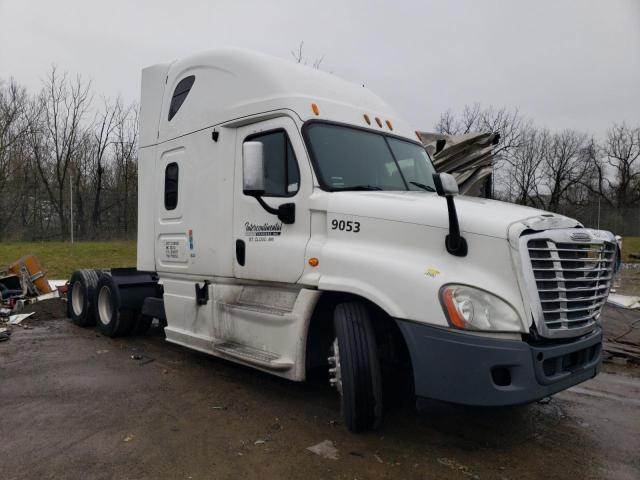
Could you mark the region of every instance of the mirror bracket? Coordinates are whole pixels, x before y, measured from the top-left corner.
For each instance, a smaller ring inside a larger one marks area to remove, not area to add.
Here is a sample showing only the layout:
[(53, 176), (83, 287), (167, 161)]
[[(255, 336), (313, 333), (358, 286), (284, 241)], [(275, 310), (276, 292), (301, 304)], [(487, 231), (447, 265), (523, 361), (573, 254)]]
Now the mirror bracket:
[(450, 233), (445, 237), (445, 244), (447, 252), (455, 256), (465, 257), (468, 252), (468, 246), (465, 238), (460, 233), (458, 219), (453, 196), (449, 195), (446, 198), (448, 208), (449, 220), (449, 229)]
[(295, 203), (288, 203), (282, 204), (275, 208), (268, 205), (261, 196), (260, 194), (254, 194), (250, 194), (258, 201), (258, 203), (262, 206), (264, 210), (271, 214), (276, 215), (280, 221), (281, 221), (285, 224), (293, 224), (295, 221)]
[(460, 231), (458, 218), (453, 197), (458, 193), (458, 187), (454, 177), (449, 174), (443, 173), (442, 174), (434, 173), (433, 177), (438, 195), (445, 197), (448, 209), (449, 233), (445, 238), (445, 245), (447, 252), (455, 256), (463, 257), (467, 255), (468, 251), (468, 246), (465, 238), (461, 235)]

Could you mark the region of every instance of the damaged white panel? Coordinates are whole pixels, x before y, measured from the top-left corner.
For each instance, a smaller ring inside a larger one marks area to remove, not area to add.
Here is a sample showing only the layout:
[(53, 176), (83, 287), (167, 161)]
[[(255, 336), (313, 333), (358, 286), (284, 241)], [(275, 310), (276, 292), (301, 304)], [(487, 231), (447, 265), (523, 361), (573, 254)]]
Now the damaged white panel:
[(640, 309), (640, 296), (633, 296), (617, 294), (611, 293), (607, 299), (607, 303), (619, 307), (631, 309)]

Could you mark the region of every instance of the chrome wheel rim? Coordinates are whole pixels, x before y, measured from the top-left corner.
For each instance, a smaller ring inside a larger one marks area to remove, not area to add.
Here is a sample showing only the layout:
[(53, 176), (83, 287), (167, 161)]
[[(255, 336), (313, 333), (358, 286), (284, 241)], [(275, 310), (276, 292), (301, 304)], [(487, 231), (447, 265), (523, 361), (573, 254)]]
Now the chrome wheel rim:
[(109, 286), (103, 286), (100, 290), (98, 297), (98, 305), (99, 321), (104, 325), (108, 325), (112, 317), (112, 311), (111, 292)]
[(332, 354), (328, 359), (330, 366), (329, 370), (330, 378), (330, 385), (336, 389), (341, 396), (343, 392), (340, 359), (340, 355), (338, 343), (338, 339), (335, 338), (331, 348)]
[(76, 281), (73, 285), (71, 294), (72, 304), (73, 313), (77, 316), (81, 316), (84, 306), (84, 299), (82, 285), (80, 281)]

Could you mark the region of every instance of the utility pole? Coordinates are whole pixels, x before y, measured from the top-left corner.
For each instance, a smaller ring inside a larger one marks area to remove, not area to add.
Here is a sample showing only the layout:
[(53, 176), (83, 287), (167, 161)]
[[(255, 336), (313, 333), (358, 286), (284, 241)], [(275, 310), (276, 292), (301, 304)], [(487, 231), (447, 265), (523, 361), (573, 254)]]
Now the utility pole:
[(71, 244), (75, 243), (74, 242), (74, 232), (73, 211), (73, 191), (72, 176), (71, 171), (69, 176), (70, 188), (70, 226)]

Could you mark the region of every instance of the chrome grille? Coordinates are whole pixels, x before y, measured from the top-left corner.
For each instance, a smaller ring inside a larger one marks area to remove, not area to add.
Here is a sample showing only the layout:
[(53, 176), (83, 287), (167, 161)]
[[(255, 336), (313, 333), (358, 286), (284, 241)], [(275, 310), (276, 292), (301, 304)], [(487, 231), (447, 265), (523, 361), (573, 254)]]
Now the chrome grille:
[(570, 235), (566, 230), (534, 235), (526, 240), (526, 247), (530, 263), (531, 280), (535, 285), (539, 307), (538, 327), (550, 336), (566, 336), (590, 329), (596, 321), (607, 298), (612, 281), (616, 258), (616, 246), (612, 241), (594, 240), (587, 232), (584, 241), (572, 241), (577, 238), (575, 230)]

